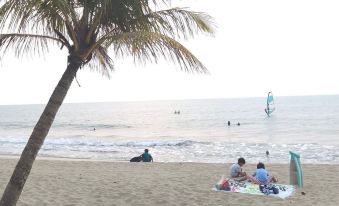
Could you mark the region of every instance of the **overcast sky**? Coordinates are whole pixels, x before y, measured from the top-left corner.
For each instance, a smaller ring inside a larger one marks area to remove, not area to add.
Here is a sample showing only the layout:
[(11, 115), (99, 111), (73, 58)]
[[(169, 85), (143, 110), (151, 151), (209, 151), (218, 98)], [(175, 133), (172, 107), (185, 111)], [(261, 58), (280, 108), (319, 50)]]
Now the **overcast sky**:
[[(200, 36), (192, 40), (181, 42), (195, 54), (206, 66), (211, 71), (209, 75), (182, 73), (177, 66), (164, 62), (144, 66), (136, 65), (129, 59), (115, 60), (115, 71), (110, 79), (103, 77), (98, 73), (91, 72), (86, 68), (78, 72), (77, 76), (81, 87), (74, 81), (65, 102), (87, 102), (151, 100), (246, 97), (266, 96), (268, 91), (272, 91), (277, 96), (339, 94), (339, 1), (334, 0), (182, 0), (173, 1), (173, 6), (179, 6), (189, 7), (193, 10), (206, 12), (214, 17), (218, 27), (214, 37)], [(1, 61), (0, 70), (0, 104), (46, 103), (66, 67), (67, 51), (53, 48), (45, 58), (37, 56), (29, 59), (18, 60), (8, 55)]]

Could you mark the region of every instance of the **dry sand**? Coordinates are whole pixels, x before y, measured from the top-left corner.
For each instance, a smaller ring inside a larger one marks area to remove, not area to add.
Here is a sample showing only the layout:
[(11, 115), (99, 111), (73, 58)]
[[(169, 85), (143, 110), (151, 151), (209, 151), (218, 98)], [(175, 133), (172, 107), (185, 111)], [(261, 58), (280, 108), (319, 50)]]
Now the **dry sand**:
[[(278, 198), (236, 193), (215, 192), (210, 190), (223, 173), (228, 175), (230, 164), (179, 163), (139, 163), (117, 162), (81, 161), (37, 160), (23, 190), (18, 205), (30, 205), (34, 206), (47, 205), (55, 206), (60, 205), (79, 205), (83, 206), (104, 205), (146, 205), (150, 206), (161, 205), (250, 205), (268, 206), (277, 205), (295, 205), (300, 206), (323, 205), (339, 205), (339, 181), (336, 177), (339, 173), (339, 165), (303, 165), (305, 188), (297, 190), (293, 196), (284, 200)], [(0, 158), (0, 192), (2, 193), (17, 161), (16, 159)], [(288, 184), (288, 165), (284, 164), (266, 165), (268, 170), (279, 178), (279, 183)], [(251, 172), (255, 170), (255, 165), (245, 165), (245, 171)], [(307, 193), (303, 196), (301, 192)]]

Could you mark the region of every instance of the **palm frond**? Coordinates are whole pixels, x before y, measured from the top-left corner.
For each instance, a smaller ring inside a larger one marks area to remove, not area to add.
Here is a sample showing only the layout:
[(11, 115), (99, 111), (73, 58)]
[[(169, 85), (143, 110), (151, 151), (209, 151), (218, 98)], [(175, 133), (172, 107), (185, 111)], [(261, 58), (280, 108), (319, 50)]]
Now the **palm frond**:
[(148, 0), (137, 0), (139, 1), (133, 0), (98, 0), (101, 2), (100, 9), (102, 12), (102, 16), (100, 24), (102, 25), (104, 29), (109, 28), (114, 28), (118, 26), (121, 30), (125, 32), (127, 31), (131, 31), (131, 22), (135, 19), (137, 19), (145, 14), (143, 13), (150, 10)]
[(89, 61), (88, 65), (91, 70), (94, 71), (101, 73), (102, 75), (107, 77), (110, 78), (110, 73), (114, 70), (114, 66), (113, 61), (108, 54), (106, 48), (100, 46), (100, 47), (95, 50), (94, 51), (90, 61)]
[(56, 30), (62, 35), (64, 39), (68, 42), (72, 41), (75, 47), (75, 48), (79, 48), (79, 44), (76, 32), (74, 28), (79, 24), (79, 16), (74, 7), (74, 2), (66, 0), (57, 0), (59, 1), (51, 0), (45, 0), (37, 5), (37, 11), (34, 16), (36, 24), (36, 28), (41, 30), (42, 29), (44, 33), (50, 33)]
[(58, 31), (64, 38), (68, 42), (71, 40), (77, 47), (77, 41), (76, 34), (74, 30), (74, 25), (78, 21), (76, 13), (70, 2), (72, 1), (64, 0), (60, 0), (56, 1), (52, 0), (18, 0), (14, 1), (6, 1), (3, 6), (0, 7), (0, 30), (6, 30), (6, 32), (21, 33), (39, 33), (43, 35), (56, 36), (54, 31)]
[[(199, 12), (193, 12), (185, 9), (179, 8), (171, 8), (173, 9), (163, 10), (153, 12), (139, 16), (137, 19), (133, 19), (130, 23), (130, 28), (131, 32), (137, 32), (141, 31), (157, 33), (175, 38), (179, 37), (184, 37), (185, 39), (189, 37), (193, 37), (197, 33), (205, 33), (213, 35), (215, 26), (213, 22), (213, 18), (205, 13)], [(115, 28), (109, 31), (105, 29), (105, 32), (101, 31), (102, 35), (98, 37), (98, 40), (92, 47), (84, 56), (87, 55), (99, 45), (106, 40), (107, 37), (118, 35), (121, 31), (120, 28)]]
[(100, 30), (98, 39), (102, 38), (106, 35), (116, 34), (117, 27), (119, 31), (125, 32), (148, 31), (157, 32), (162, 34), (171, 36), (173, 38), (183, 38), (194, 37), (195, 34), (203, 33), (213, 35), (216, 26), (212, 17), (202, 12), (194, 12), (189, 10), (185, 8), (179, 8), (178, 7), (165, 10), (153, 11), (149, 8), (145, 10), (148, 11), (140, 15), (136, 15), (132, 18), (127, 20), (124, 25), (120, 25), (119, 27), (111, 25), (104, 28)]
[(114, 51), (117, 57), (122, 57), (127, 55), (131, 55), (136, 62), (146, 63), (147, 62), (153, 62), (157, 63), (160, 57), (161, 58), (179, 65), (181, 69), (187, 72), (195, 72), (208, 73), (206, 67), (187, 49), (183, 45), (171, 38), (165, 35), (157, 33), (140, 31), (141, 32), (135, 32), (125, 33), (120, 35), (116, 35), (109, 38), (104, 42), (105, 47), (111, 47)]
[(32, 5), (32, 1), (18, 0), (16, 1), (6, 1), (0, 8), (0, 23), (1, 29), (6, 26), (9, 29), (18, 28), (19, 31), (20, 29), (20, 25), (25, 25), (29, 20), (31, 16), (34, 12), (34, 6)]
[(51, 43), (57, 43), (64, 44), (59, 39), (52, 37), (43, 35), (27, 34), (0, 34), (0, 48), (3, 52), (1, 53), (5, 54), (8, 48), (10, 48), (14, 50), (16, 56), (19, 57), (25, 55), (32, 54), (30, 55), (37, 54), (44, 54), (44, 52), (48, 51), (49, 45)]
[(51, 0), (46, 0), (36, 5), (37, 9), (36, 13), (34, 16), (38, 22), (42, 22), (42, 24), (50, 30), (52, 29), (56, 29), (62, 32), (66, 31), (65, 30), (65, 24), (66, 24), (71, 27), (73, 27), (77, 24), (79, 20), (79, 16), (76, 11), (74, 7), (72, 5), (71, 1), (63, 0), (57, 0), (59, 1)]
[(113, 67), (113, 62), (108, 53), (109, 48), (118, 56), (132, 55), (138, 62), (158, 62), (159, 57), (178, 64), (182, 70), (190, 72), (208, 72), (203, 64), (189, 51), (174, 39), (194, 37), (197, 33), (213, 35), (215, 26), (212, 17), (204, 13), (190, 11), (186, 8), (161, 9), (171, 0), (7, 0), (0, 7), (0, 30), (10, 34), (0, 34), (0, 49), (5, 50), (12, 47), (18, 56), (31, 51), (40, 54), (48, 49), (48, 42), (57, 42), (67, 47), (70, 54), (80, 58), (84, 64), (88, 64), (92, 70), (98, 71), (102, 69), (101, 73), (107, 76)]
[(177, 37), (181, 38), (182, 37), (186, 39), (189, 37), (193, 37), (195, 34), (202, 33), (213, 35), (215, 26), (212, 17), (202, 12), (196, 12), (190, 11), (186, 8), (180, 8), (176, 7), (171, 9), (156, 11), (149, 13), (140, 18), (135, 20), (136, 24), (140, 24), (141, 28), (145, 28), (145, 21), (147, 22), (154, 32), (158, 32), (163, 34), (172, 36), (173, 38)]

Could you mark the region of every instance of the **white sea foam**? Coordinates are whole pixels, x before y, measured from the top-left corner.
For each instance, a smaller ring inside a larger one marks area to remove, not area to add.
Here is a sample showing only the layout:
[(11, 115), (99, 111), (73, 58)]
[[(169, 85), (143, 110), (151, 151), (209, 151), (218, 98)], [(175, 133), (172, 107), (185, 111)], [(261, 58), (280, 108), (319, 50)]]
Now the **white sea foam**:
[[(60, 138), (58, 139), (47, 139), (39, 154), (41, 157), (71, 158), (120, 161), (126, 161), (133, 157), (141, 154), (144, 148), (148, 148), (155, 157), (156, 161), (169, 162), (206, 162), (217, 163), (232, 162), (240, 156), (246, 157), (246, 161), (254, 163), (260, 161), (276, 163), (287, 163), (289, 160), (288, 151), (295, 151), (301, 154), (303, 163), (332, 163), (339, 164), (339, 151), (337, 147), (333, 146), (314, 144), (287, 144), (282, 145), (261, 143), (259, 144), (249, 143), (227, 142), (220, 141), (216, 142), (203, 142), (187, 140), (167, 140), (163, 141), (159, 140), (149, 141), (122, 141), (94, 139)], [(25, 145), (25, 141), (17, 139), (14, 141), (9, 141), (5, 138), (0, 138), (0, 155), (19, 155)], [(271, 153), (268, 157), (265, 155), (266, 149)]]

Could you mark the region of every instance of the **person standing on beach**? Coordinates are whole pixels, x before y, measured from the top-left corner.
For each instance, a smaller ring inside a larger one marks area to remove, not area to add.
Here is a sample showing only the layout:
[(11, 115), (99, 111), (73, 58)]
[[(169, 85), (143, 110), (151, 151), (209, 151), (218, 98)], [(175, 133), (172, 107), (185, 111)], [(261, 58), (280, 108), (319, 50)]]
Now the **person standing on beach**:
[(242, 181), (247, 179), (247, 177), (246, 172), (243, 172), (242, 170), (242, 166), (245, 165), (245, 159), (242, 157), (241, 156), (238, 160), (238, 162), (233, 164), (230, 169), (230, 173), (231, 177), (235, 179), (237, 181)]
[(143, 163), (144, 162), (153, 162), (153, 159), (151, 155), (148, 150), (149, 149), (145, 149), (144, 153), (141, 155)]

